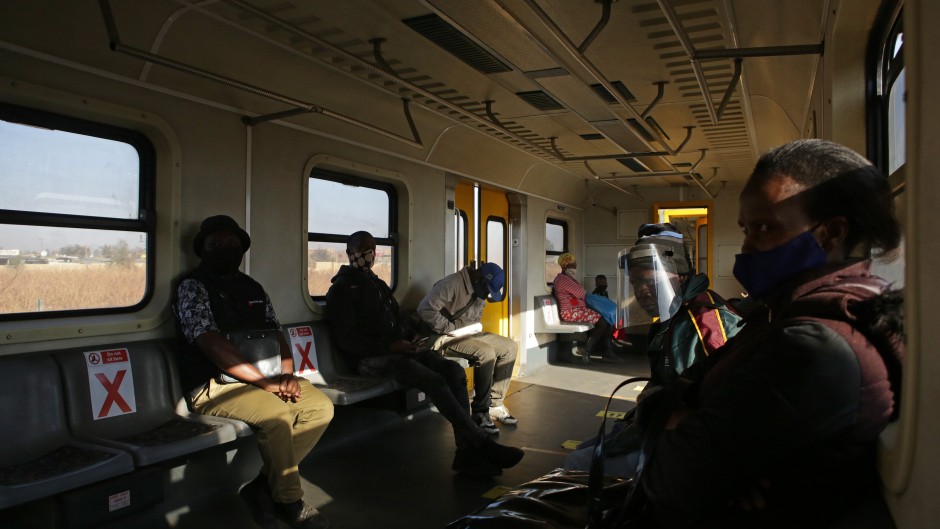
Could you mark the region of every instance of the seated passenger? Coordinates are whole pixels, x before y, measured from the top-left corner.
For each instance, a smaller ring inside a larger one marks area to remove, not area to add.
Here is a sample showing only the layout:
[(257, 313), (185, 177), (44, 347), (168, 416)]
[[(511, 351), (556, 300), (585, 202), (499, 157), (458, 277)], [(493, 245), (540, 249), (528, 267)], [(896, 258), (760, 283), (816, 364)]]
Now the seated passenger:
[[(643, 527), (826, 527), (864, 498), (880, 493), (875, 462), (877, 438), (897, 409), (903, 350), (901, 294), (870, 272), (871, 255), (891, 254), (899, 247), (900, 231), (888, 182), (866, 159), (847, 148), (824, 140), (798, 140), (772, 150), (760, 158), (740, 197), (739, 223), (745, 238), (733, 274), (756, 301), (741, 332), (708, 358), (703, 380), (684, 395), (681, 407), (671, 412), (666, 431), (659, 437), (641, 479), (650, 502), (651, 521)], [(646, 398), (639, 405), (642, 414), (658, 400)]]
[[(305, 379), (294, 376), (293, 354), (284, 337), (270, 300), (261, 285), (238, 269), (244, 254), (250, 246), (250, 237), (231, 217), (219, 215), (205, 219), (193, 242), (194, 253), (201, 258), (200, 265), (179, 283), (172, 307), (183, 346), (177, 349), (182, 387), (191, 397), (193, 410), (198, 413), (240, 420), (258, 430), (257, 440), (263, 463), (259, 476), (241, 489), (240, 495), (248, 504), (257, 523), (265, 528), (276, 526), (275, 515), (295, 528), (318, 529), (328, 527), (328, 519), (304, 501), (298, 465), (317, 443), (333, 417), (333, 405), (329, 399)], [(276, 328), (281, 359), (280, 374), (267, 376), (246, 360), (235, 344), (226, 337), (229, 331)]]
[[(696, 380), (705, 359), (739, 331), (740, 316), (732, 310), (721, 296), (708, 289), (709, 281), (706, 274), (690, 276), (689, 260), (681, 236), (672, 224), (641, 225), (637, 243), (623, 255), (625, 281), (623, 297), (627, 300), (621, 312), (626, 320), (636, 323), (653, 321), (648, 334), (648, 351), (651, 380), (638, 397), (640, 401), (657, 388), (681, 376), (690, 380)], [(604, 442), (605, 474), (631, 477), (635, 475), (642, 439), (631, 415), (626, 421), (618, 421)], [(579, 444), (578, 449), (565, 457), (564, 468), (589, 471), (596, 438)], [(630, 311), (642, 312), (638, 317)], [(631, 297), (636, 303), (628, 303)]]
[(594, 277), (595, 284), (595, 288), (592, 293), (592, 294), (600, 296), (605, 298), (609, 298), (608, 291), (608, 284), (606, 276), (602, 274), (600, 274)]
[(588, 306), (585, 291), (577, 279), (577, 264), (575, 256), (569, 252), (558, 256), (557, 262), (562, 269), (553, 282), (553, 294), (558, 303), (560, 319), (565, 322), (591, 323), (593, 327), (588, 333), (586, 345), (579, 345), (574, 353), (575, 359), (566, 358), (566, 360), (580, 361), (585, 364), (590, 363), (590, 353), (596, 353), (608, 360), (617, 362), (622, 360), (614, 353), (611, 342), (613, 326), (610, 321), (616, 319), (616, 305), (608, 299), (594, 296), (607, 302), (609, 306), (601, 307), (606, 314), (606, 316)]
[(392, 377), (404, 386), (418, 388), (427, 393), (440, 412), (452, 425), (457, 446), (452, 468), (459, 473), (482, 476), (495, 476), (518, 463), (524, 455), (522, 450), (497, 444), (471, 419), (466, 377), (461, 365), (424, 346), (415, 333), (407, 331), (400, 315), (398, 304), (386, 283), (372, 272), (376, 246), (374, 238), (368, 232), (360, 231), (349, 236), (346, 252), (351, 264), (340, 267), (326, 296), (328, 317), (334, 342), (340, 351), (356, 363), (359, 373), (364, 375)]
[(418, 317), (434, 336), (431, 337), (446, 355), (464, 357), (474, 366), (474, 384), (475, 394), (471, 403), (472, 419), (488, 434), (494, 435), (500, 433), (494, 421), (509, 425), (517, 425), (517, 419), (511, 415), (504, 401), (511, 379), (518, 348), (513, 339), (482, 331), (481, 319), (486, 301), (500, 302), (504, 297), (505, 276), (502, 269), (494, 263), (483, 263), (478, 270), (466, 267), (438, 281), (420, 303), (417, 310)]

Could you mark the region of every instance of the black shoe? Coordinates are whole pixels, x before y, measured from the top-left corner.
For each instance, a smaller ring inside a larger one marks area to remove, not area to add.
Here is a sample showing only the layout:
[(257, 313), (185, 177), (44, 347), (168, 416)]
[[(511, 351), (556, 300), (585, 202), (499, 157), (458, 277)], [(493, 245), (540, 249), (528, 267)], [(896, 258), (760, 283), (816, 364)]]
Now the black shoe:
[(487, 477), (498, 476), (502, 474), (502, 469), (493, 462), (483, 457), (478, 451), (467, 448), (462, 448), (457, 450), (452, 466), (452, 469), (458, 473), (470, 476)]
[(278, 518), (293, 528), (300, 529), (328, 529), (329, 523), (328, 519), (315, 508), (306, 503), (301, 499), (291, 503), (275, 503), (275, 512)]
[(274, 509), (274, 503), (268, 490), (266, 478), (263, 474), (258, 474), (260, 475), (244, 486), (238, 493), (241, 498), (247, 505), (254, 521), (261, 527), (265, 529), (278, 529)]
[(476, 450), (481, 456), (502, 468), (509, 468), (514, 466), (520, 462), (525, 455), (524, 451), (518, 448), (499, 444), (487, 438)]
[(602, 354), (602, 359), (608, 362), (613, 363), (623, 363), (625, 360), (618, 355), (611, 349), (606, 349)]

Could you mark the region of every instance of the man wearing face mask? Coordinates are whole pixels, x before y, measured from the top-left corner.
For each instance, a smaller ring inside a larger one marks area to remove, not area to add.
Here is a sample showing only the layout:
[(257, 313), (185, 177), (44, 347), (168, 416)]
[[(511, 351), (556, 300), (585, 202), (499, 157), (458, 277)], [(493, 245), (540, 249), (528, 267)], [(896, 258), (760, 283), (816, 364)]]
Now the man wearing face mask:
[(452, 468), (459, 473), (478, 476), (494, 476), (502, 474), (502, 470), (518, 463), (525, 454), (519, 449), (500, 445), (491, 440), (481, 428), (471, 420), (465, 373), (459, 364), (428, 348), (402, 320), (398, 304), (387, 284), (372, 272), (377, 242), (370, 233), (361, 231), (352, 234), (347, 241), (349, 264), (342, 266), (332, 280), (332, 284), (326, 296), (327, 312), (333, 339), (340, 351), (354, 362), (360, 375), (392, 377), (404, 386), (418, 388), (427, 393), (440, 412), (452, 424), (457, 448)]
[(515, 425), (519, 421), (508, 412), (504, 399), (510, 383), (517, 352), (517, 345), (512, 339), (482, 331), (481, 321), (486, 301), (500, 302), (505, 298), (505, 274), (499, 266), (493, 263), (483, 263), (478, 270), (467, 267), (438, 281), (420, 303), (417, 310), (418, 317), (439, 337), (436, 341), (447, 355), (466, 358), (474, 366), (474, 384), (475, 394), (471, 403), (472, 418), (487, 434), (496, 435), (499, 431), (494, 421), (498, 421), (506, 425)]
[[(270, 301), (262, 286), (237, 268), (252, 240), (231, 217), (219, 215), (205, 218), (193, 242), (194, 253), (201, 258), (200, 265), (181, 280), (172, 305), (181, 345), (177, 350), (182, 386), (190, 396), (194, 412), (240, 420), (258, 430), (258, 444), (263, 463), (260, 475), (238, 492), (248, 505), (256, 522), (266, 528), (276, 527), (276, 517), (296, 528), (321, 529), (329, 526), (327, 519), (315, 508), (304, 502), (298, 465), (317, 443), (333, 417), (333, 405), (328, 398), (305, 379), (294, 376), (293, 358)], [(268, 375), (248, 361), (229, 337), (231, 332), (254, 329), (274, 329), (281, 360), (280, 374)]]

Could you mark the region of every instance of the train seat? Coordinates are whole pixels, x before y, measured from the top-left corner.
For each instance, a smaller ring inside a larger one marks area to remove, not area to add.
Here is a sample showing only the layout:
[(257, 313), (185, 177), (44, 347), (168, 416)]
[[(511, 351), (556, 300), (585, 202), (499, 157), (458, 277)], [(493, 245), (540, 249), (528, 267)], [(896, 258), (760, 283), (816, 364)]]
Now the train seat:
[(105, 347), (97, 346), (91, 352), (86, 348), (55, 353), (53, 357), (60, 367), (64, 381), (67, 416), (70, 430), (77, 437), (131, 452), (136, 465), (144, 466), (175, 458), (235, 440), (236, 432), (230, 421), (195, 414), (185, 417), (177, 414), (173, 393), (175, 378), (168, 356), (161, 344), (155, 341), (142, 341)]
[(593, 325), (586, 323), (571, 323), (561, 321), (558, 308), (557, 301), (552, 295), (540, 295), (535, 297), (535, 305), (537, 314), (534, 319), (535, 329), (535, 333), (554, 333), (559, 334), (580, 333), (584, 333), (593, 328)]
[(133, 459), (129, 453), (110, 447), (78, 441), (70, 434), (66, 417), (65, 398), (58, 369), (52, 358), (45, 354), (24, 354), (0, 358), (0, 371), (7, 374), (0, 388), (0, 424), (5, 435), (0, 436), (0, 510), (134, 471)]
[[(285, 326), (284, 330), (287, 339), (294, 351), (297, 374), (307, 378), (337, 405), (348, 405), (390, 393), (402, 387), (392, 379), (360, 376), (354, 368), (333, 346), (328, 323), (324, 319), (307, 323)], [(316, 372), (310, 370), (305, 360), (309, 360)]]

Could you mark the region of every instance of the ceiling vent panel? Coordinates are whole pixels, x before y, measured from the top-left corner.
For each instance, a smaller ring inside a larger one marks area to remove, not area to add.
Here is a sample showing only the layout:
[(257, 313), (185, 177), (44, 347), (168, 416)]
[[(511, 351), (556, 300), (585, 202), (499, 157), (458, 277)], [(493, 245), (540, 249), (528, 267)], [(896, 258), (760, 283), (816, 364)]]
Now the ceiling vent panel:
[(587, 121), (597, 121), (611, 119), (614, 115), (610, 107), (596, 97), (592, 90), (574, 76), (566, 75), (567, 76), (545, 77), (534, 79), (538, 84), (566, 107), (580, 116)]
[(648, 152), (650, 149), (647, 144), (642, 141), (631, 128), (628, 128), (621, 120), (615, 119), (610, 120), (596, 121), (591, 122), (592, 125), (614, 143), (624, 149), (627, 153), (636, 152)]
[(590, 133), (588, 134), (580, 134), (579, 136), (583, 139), (587, 141), (591, 141), (602, 140), (606, 138), (603, 134), (595, 133)]
[(543, 91), (516, 92), (516, 95), (535, 108), (542, 111), (555, 110), (559, 110), (564, 108), (561, 104), (545, 92)]
[[(610, 83), (627, 102), (635, 102), (636, 100), (635, 96), (630, 92), (623, 82), (619, 81), (614, 81)], [(617, 103), (615, 98), (602, 84), (592, 84), (591, 87), (601, 98), (609, 104), (613, 104)]]
[(649, 172), (649, 168), (635, 158), (619, 158), (616, 160), (634, 172), (637, 173)]
[(501, 60), (437, 15), (430, 14), (403, 20), (402, 22), (418, 33), (452, 54), (473, 68), (485, 74), (491, 74), (512, 71), (512, 69)]

